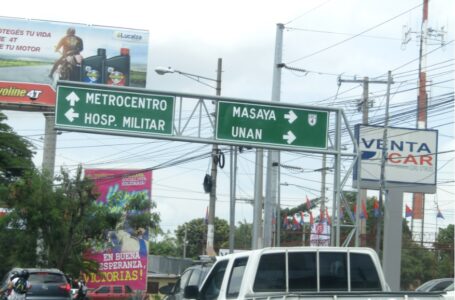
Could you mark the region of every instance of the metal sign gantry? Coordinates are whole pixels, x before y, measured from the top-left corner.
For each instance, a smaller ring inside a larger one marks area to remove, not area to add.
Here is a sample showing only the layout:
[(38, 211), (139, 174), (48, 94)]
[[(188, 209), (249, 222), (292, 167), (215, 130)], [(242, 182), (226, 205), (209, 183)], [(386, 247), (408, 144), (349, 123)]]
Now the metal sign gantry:
[[(341, 178), (341, 160), (343, 156), (356, 157), (357, 148), (354, 137), (343, 110), (339, 108), (308, 106), (277, 102), (262, 101), (196, 94), (149, 90), (127, 87), (118, 87), (60, 81), (57, 86), (56, 122), (55, 129), (92, 133), (161, 139), (195, 143), (220, 144), (313, 153), (334, 155), (334, 195), (333, 215), (332, 245), (340, 246), (340, 227), (339, 214), (343, 188), (351, 174), (355, 162), (354, 158), (343, 178)], [(348, 133), (349, 143), (352, 143), (351, 152), (344, 152), (341, 145), (342, 131)]]

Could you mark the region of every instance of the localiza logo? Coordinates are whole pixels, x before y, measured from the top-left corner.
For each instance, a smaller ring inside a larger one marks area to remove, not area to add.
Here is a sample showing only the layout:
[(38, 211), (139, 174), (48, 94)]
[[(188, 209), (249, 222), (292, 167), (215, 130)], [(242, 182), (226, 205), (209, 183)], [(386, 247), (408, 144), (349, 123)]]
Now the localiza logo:
[(116, 39), (125, 40), (136, 42), (141, 42), (145, 40), (143, 35), (142, 35), (138, 33), (127, 32), (119, 31), (115, 31), (114, 35)]
[[(433, 166), (433, 153), (427, 143), (423, 142), (396, 140), (391, 139), (388, 143), (388, 147), (386, 155), (388, 164), (395, 165), (410, 165), (429, 166)], [(382, 157), (382, 152), (384, 148), (384, 140), (373, 138), (369, 139), (365, 138), (361, 138), (361, 143), (360, 145), (362, 153), (362, 160), (367, 160), (380, 162)]]

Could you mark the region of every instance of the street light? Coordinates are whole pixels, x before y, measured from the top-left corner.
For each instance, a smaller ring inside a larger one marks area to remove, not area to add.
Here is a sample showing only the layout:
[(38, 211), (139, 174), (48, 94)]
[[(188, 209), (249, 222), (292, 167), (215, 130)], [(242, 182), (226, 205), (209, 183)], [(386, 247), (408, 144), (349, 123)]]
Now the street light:
[[(159, 75), (171, 74), (176, 73), (184, 76), (195, 81), (196, 81), (201, 84), (212, 88), (216, 90), (216, 95), (220, 97), (221, 87), (221, 74), (215, 79), (202, 76), (177, 70), (174, 69), (170, 67), (164, 67), (160, 66), (155, 68), (155, 72)], [(202, 81), (200, 80), (205, 80), (212, 81), (216, 83), (216, 86), (213, 86)], [(220, 70), (221, 66), (221, 59), (219, 59), (218, 66), (218, 70)], [(216, 73), (220, 72), (222, 71), (216, 71), (218, 72)]]
[[(216, 256), (214, 248), (214, 234), (215, 230), (214, 225), (215, 214), (216, 192), (217, 166), (214, 162), (213, 159), (218, 153), (218, 148), (217, 144), (213, 144), (212, 148), (212, 163), (211, 172), (212, 186), (210, 191), (209, 212), (208, 216), (207, 235), (206, 254), (210, 256)], [(210, 87), (216, 89), (216, 96), (221, 96), (221, 81), (222, 63), (222, 59), (218, 57), (217, 71), (217, 75), (216, 79), (206, 77), (176, 70), (170, 67), (167, 68), (163, 67), (159, 67), (155, 68), (155, 72), (160, 75), (170, 74), (175, 73), (179, 74), (196, 81), (202, 84)], [(215, 82), (217, 86), (213, 86), (202, 81), (201, 79)]]

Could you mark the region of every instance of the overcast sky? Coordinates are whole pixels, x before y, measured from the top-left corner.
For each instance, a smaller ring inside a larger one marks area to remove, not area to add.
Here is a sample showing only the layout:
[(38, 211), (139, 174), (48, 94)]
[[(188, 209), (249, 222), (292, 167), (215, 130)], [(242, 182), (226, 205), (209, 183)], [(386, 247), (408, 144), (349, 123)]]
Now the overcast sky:
[[(403, 25), (415, 32), (420, 30), (422, 11), (422, 0), (391, 1), (352, 0), (240, 1), (139, 1), (115, 2), (80, 0), (73, 3), (65, 3), (46, 0), (38, 1), (15, 0), (2, 3), (2, 16), (70, 22), (150, 30), (148, 89), (207, 94), (215, 94), (214, 90), (177, 74), (160, 76), (152, 70), (158, 66), (172, 67), (179, 70), (215, 79), (217, 58), (223, 59), (222, 96), (269, 101), (271, 97), (272, 75), (277, 22), (285, 24), (283, 47), (283, 62), (292, 67), (303, 69), (309, 72), (282, 70), (281, 101), (294, 104), (317, 105), (332, 105), (344, 108), (352, 125), (361, 121), (361, 113), (356, 111), (356, 98), (361, 98), (362, 90), (359, 85), (347, 83), (337, 86), (337, 78), (352, 79), (365, 77), (384, 79), (388, 69), (402, 76), (392, 88), (392, 104), (415, 100), (417, 96), (418, 40), (414, 32), (404, 50), (402, 46)], [(173, 143), (162, 141), (64, 132), (58, 137), (57, 165), (73, 169), (80, 163), (87, 167), (106, 168), (145, 168), (193, 154), (210, 151), (211, 145)], [(209, 197), (202, 190), (202, 180), (209, 168), (208, 158), (197, 162), (155, 171), (151, 196), (160, 210), (163, 230), (173, 230), (179, 225), (194, 218), (204, 217)], [(434, 84), (429, 92), (431, 97), (453, 92), (454, 24), (455, 9), (453, 0), (432, 0), (429, 11), (429, 26), (437, 31), (444, 25), (446, 46), (442, 47), (438, 40), (429, 45), (427, 64), (435, 69), (428, 75)], [(317, 159), (300, 154), (288, 154), (282, 163), (306, 169), (306, 173), (289, 169), (282, 170), (282, 181), (301, 186), (282, 186), (282, 203), (289, 208), (301, 204), (306, 197), (320, 197), (320, 173), (307, 172), (321, 166)], [(444, 226), (454, 222), (453, 189), (454, 154), (440, 155), (438, 182), (451, 182), (440, 184), (437, 196), (429, 196), (425, 232), (434, 232), (436, 225)], [(41, 167), (44, 118), (40, 113), (8, 112), (9, 124), (20, 134), (31, 138), (37, 147), (36, 164)], [(244, 152), (239, 159), (239, 182), (237, 191), (239, 198), (252, 199), (254, 182), (254, 154)], [(428, 127), (440, 130), (439, 151), (449, 151), (454, 149), (453, 105), (450, 113), (429, 118)], [(219, 191), (216, 215), (228, 220), (229, 174), (226, 166), (219, 174)], [(384, 85), (371, 84), (370, 97), (375, 101), (369, 117), (377, 121), (384, 115)], [(252, 206), (240, 200), (236, 210), (236, 221), (252, 221)], [(415, 127), (415, 117), (411, 117), (392, 126)], [(435, 205), (437, 201), (446, 220), (435, 219)], [(332, 200), (332, 186), (329, 182), (328, 198)], [(416, 109), (408, 103), (409, 110)], [(409, 89), (408, 93), (397, 93)]]

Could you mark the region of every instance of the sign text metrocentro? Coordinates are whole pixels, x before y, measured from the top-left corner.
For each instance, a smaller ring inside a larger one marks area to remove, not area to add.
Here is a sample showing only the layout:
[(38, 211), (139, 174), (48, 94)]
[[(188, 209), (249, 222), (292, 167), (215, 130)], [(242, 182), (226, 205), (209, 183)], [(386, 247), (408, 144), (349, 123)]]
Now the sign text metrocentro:
[(130, 89), (126, 90), (98, 87), (82, 87), (70, 84), (66, 85), (57, 86), (56, 127), (69, 128), (99, 132), (104, 132), (109, 131), (145, 135), (172, 135), (174, 111), (174, 96), (160, 95)]
[[(56, 128), (91, 132), (120, 134), (134, 136), (160, 137), (164, 139), (175, 139), (173, 134), (175, 102), (176, 96), (139, 89), (104, 87), (105, 86), (62, 82), (57, 85), (56, 122)], [(220, 100), (217, 103), (217, 110), (215, 140), (221, 142), (258, 146), (273, 146), (285, 149), (294, 148), (327, 149), (329, 112), (319, 108), (312, 108), (297, 106), (290, 106), (283, 104), (264, 104), (248, 101), (243, 102)], [(195, 141), (194, 137), (183, 137), (183, 140)], [(203, 141), (210, 143), (209, 138)], [(182, 140), (182, 136), (177, 139)]]
[(276, 105), (265, 105), (253, 103), (243, 103), (224, 101), (219, 101), (217, 109), (216, 136), (216, 140), (233, 141), (242, 141), (259, 145), (274, 145), (299, 148), (300, 147), (305, 147), (317, 149), (327, 149), (328, 129), (328, 112), (322, 110)]

